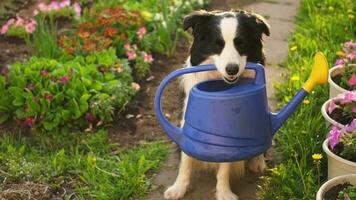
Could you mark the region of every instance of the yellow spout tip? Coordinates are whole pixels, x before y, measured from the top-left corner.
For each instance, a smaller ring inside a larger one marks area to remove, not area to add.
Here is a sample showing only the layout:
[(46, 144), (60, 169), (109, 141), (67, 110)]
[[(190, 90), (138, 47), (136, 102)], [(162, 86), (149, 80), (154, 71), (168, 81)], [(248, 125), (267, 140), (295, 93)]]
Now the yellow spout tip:
[(310, 75), (308, 79), (304, 85), (303, 88), (309, 93), (313, 90), (316, 85), (321, 85), (326, 83), (328, 78), (328, 65), (327, 60), (323, 53), (322, 52), (318, 52), (315, 54), (313, 67)]

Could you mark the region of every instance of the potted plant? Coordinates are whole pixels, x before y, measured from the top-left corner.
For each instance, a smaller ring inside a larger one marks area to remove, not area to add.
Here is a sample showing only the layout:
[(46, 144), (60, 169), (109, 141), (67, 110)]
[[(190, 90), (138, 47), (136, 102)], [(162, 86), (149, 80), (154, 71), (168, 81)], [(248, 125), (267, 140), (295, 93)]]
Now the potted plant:
[(335, 67), (331, 68), (329, 72), (328, 80), (330, 89), (329, 97), (332, 98), (336, 96), (341, 93), (348, 91), (356, 90), (356, 42), (350, 41), (343, 44), (343, 51), (338, 52), (338, 54), (342, 58), (337, 59), (335, 63)]
[(332, 125), (341, 128), (345, 127), (345, 125), (349, 124), (353, 121), (352, 120), (356, 118), (356, 91), (347, 91), (344, 93), (340, 94), (324, 103), (321, 110), (322, 114), (325, 119), (327, 123), (327, 125)]
[(354, 119), (351, 124), (348, 125), (341, 129), (335, 126), (333, 126), (329, 133), (327, 138), (323, 144), (323, 149), (328, 157), (328, 178), (330, 179), (340, 175), (349, 174), (356, 174), (356, 119)]
[(339, 176), (332, 179), (323, 184), (318, 191), (317, 195), (316, 196), (316, 200), (351, 200), (356, 198), (356, 174), (349, 174), (347, 175)]

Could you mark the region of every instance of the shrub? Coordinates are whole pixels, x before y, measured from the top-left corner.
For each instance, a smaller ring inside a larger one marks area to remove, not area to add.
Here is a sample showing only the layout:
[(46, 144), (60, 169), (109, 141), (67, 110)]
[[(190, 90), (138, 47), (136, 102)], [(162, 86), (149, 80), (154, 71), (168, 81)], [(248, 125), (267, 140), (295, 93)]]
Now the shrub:
[(0, 96), (2, 97), (0, 101), (0, 112), (3, 117), (1, 121), (5, 121), (13, 117), (14, 120), (26, 126), (54, 132), (60, 130), (66, 131), (69, 128), (82, 128), (88, 126), (104, 124), (111, 121), (114, 110), (123, 106), (135, 93), (132, 83), (131, 71), (126, 60), (117, 59), (114, 48), (96, 53), (85, 57), (80, 55), (74, 59), (62, 63), (52, 59), (32, 57), (29, 61), (12, 65), (8, 73), (0, 77)]
[(149, 70), (149, 64), (153, 61), (152, 56), (148, 53), (150, 44), (145, 41), (145, 35), (147, 34), (147, 30), (144, 25), (144, 20), (139, 11), (137, 10), (127, 10), (121, 7), (116, 7), (112, 8), (105, 8), (98, 10), (92, 10), (90, 17), (79, 25), (75, 35), (69, 36), (62, 36), (60, 40), (60, 45), (65, 51), (67, 53), (71, 55), (86, 55), (95, 52), (101, 51), (110, 47), (116, 47), (118, 57), (127, 57), (134, 70), (134, 73), (140, 78), (146, 75)]

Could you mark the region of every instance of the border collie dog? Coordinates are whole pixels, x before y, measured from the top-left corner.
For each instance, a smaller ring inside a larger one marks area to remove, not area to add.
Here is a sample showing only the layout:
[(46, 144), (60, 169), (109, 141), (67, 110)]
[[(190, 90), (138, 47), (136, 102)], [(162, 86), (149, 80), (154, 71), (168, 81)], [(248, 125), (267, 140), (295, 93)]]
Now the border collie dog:
[[(186, 97), (184, 101), (183, 119), (180, 125), (184, 125), (184, 115), (189, 92), (193, 86), (200, 82), (212, 79), (224, 79), (225, 82), (232, 84), (236, 82), (241, 75), (245, 76), (244, 69), (247, 62), (252, 62), (264, 64), (264, 59), (262, 37), (263, 34), (270, 36), (269, 26), (263, 17), (254, 13), (243, 11), (215, 11), (209, 12), (201, 10), (192, 13), (185, 17), (183, 25), (184, 30), (192, 29), (192, 33), (194, 39), (190, 49), (190, 55), (187, 60), (186, 67), (197, 66), (203, 64), (216, 64), (217, 71), (202, 72), (184, 75), (181, 81)], [(236, 200), (239, 198), (231, 191), (229, 180), (231, 174), (238, 176), (242, 176), (245, 171), (245, 163), (249, 170), (258, 173), (263, 172), (265, 168), (265, 163), (263, 155), (258, 156), (249, 160), (229, 163), (212, 163), (199, 161), (189, 156), (182, 152), (180, 165), (178, 175), (174, 184), (167, 189), (164, 194), (165, 199), (178, 199), (183, 197), (186, 192), (190, 182), (190, 177), (193, 169), (201, 169), (212, 170), (216, 172), (217, 183), (216, 188), (216, 200)]]

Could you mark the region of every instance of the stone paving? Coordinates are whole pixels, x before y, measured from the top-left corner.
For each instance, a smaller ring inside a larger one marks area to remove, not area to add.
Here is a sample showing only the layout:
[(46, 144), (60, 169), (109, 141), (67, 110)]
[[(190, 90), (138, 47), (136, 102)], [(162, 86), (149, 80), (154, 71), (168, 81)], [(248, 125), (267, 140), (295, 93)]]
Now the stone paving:
[[(281, 73), (286, 73), (280, 66), (287, 60), (288, 54), (288, 38), (294, 29), (295, 17), (297, 13), (300, 0), (262, 0), (258, 1), (250, 0), (226, 0), (222, 1), (213, 1), (212, 8), (227, 10), (231, 8), (238, 8), (253, 11), (265, 17), (271, 28), (271, 37), (265, 37), (266, 69), (267, 91), (271, 109), (275, 111), (274, 92), (273, 84), (283, 81), (281, 77)], [(169, 158), (161, 170), (159, 174), (155, 177), (152, 192), (148, 195), (147, 199), (154, 200), (159, 200), (163, 199), (163, 193), (167, 187), (174, 183), (176, 177), (179, 164), (179, 150), (174, 146), (171, 151)], [(197, 174), (193, 174), (190, 189), (186, 194), (184, 200), (211, 200), (215, 199), (215, 191), (216, 181), (215, 174), (209, 173), (201, 173)], [(257, 187), (261, 182), (258, 176), (248, 173), (244, 179), (240, 180), (231, 180), (231, 185), (233, 192), (239, 196), (239, 200), (255, 200)]]

